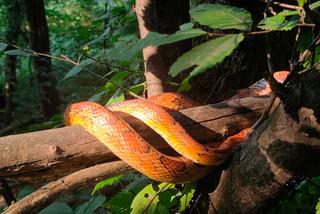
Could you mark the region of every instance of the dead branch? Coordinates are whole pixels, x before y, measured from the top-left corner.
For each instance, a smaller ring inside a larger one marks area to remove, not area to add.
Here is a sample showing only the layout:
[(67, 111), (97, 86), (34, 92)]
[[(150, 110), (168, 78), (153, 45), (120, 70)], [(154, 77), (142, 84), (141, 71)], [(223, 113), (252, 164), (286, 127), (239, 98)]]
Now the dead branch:
[(11, 205), (4, 213), (9, 214), (27, 214), (36, 213), (50, 204), (53, 200), (58, 198), (66, 194), (72, 193), (80, 189), (82, 189), (91, 185), (91, 186), (100, 181), (107, 178), (132, 170), (133, 169), (122, 161), (115, 161), (115, 162), (99, 164), (79, 171), (71, 174), (55, 181), (49, 183), (38, 190), (27, 196), (21, 200)]
[[(57, 179), (65, 175), (99, 163), (114, 161), (118, 159), (107, 148), (81, 127), (75, 126), (23, 134), (4, 137), (0, 139), (0, 177), (18, 179), (31, 182)], [(262, 112), (265, 104), (269, 98), (265, 97), (249, 97), (216, 104), (187, 109), (172, 114), (187, 130), (192, 135), (201, 142), (212, 142), (226, 137), (252, 125), (256, 119), (258, 119)], [(159, 136), (138, 121), (131, 118), (125, 118), (136, 130), (140, 134), (146, 139), (158, 148), (165, 150), (168, 148), (163, 142)]]

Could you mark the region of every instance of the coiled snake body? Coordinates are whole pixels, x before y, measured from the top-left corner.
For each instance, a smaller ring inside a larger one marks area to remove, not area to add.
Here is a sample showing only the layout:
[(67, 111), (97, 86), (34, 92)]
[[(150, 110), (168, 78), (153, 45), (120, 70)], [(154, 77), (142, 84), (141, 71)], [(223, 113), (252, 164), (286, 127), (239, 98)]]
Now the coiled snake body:
[[(82, 102), (70, 105), (65, 112), (64, 118), (67, 125), (73, 125), (78, 124), (83, 126), (90, 133), (110, 149), (114, 154), (140, 172), (153, 179), (159, 181), (171, 183), (185, 183), (194, 181), (199, 179), (210, 173), (212, 167), (221, 163), (225, 160), (226, 156), (224, 151), (224, 147), (229, 147), (245, 140), (249, 129), (245, 129), (238, 134), (227, 138), (218, 148), (202, 145), (197, 142), (190, 136), (186, 132), (182, 126), (172, 118), (173, 117), (160, 106), (153, 103), (159, 100), (165, 100), (169, 99), (174, 100), (185, 108), (195, 106), (194, 102), (178, 94), (170, 93), (163, 93), (165, 94), (150, 99), (151, 101), (140, 99), (129, 100), (111, 106), (107, 108), (95, 103), (89, 102)], [(140, 136), (122, 119), (114, 112), (120, 112), (132, 115), (145, 123), (165, 139), (182, 157), (173, 157), (163, 154), (154, 148)], [(167, 108), (179, 109), (176, 105)]]

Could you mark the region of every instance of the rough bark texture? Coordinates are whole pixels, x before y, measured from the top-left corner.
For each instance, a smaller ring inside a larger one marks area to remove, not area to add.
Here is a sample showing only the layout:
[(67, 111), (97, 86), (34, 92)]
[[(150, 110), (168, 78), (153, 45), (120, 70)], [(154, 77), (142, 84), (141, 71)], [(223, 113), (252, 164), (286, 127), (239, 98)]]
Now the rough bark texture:
[[(48, 119), (55, 114), (59, 113), (59, 109), (58, 109), (60, 102), (59, 94), (56, 88), (56, 82), (54, 77), (52, 73), (51, 60), (50, 58), (39, 56), (33, 58), (32, 63), (35, 71), (39, 86), (40, 96), (42, 108), (45, 119)], [(27, 14), (27, 20), (29, 27), (29, 37), (31, 49), (37, 52), (48, 54), (50, 53), (49, 37), (46, 17), (45, 16), (45, 10), (43, 0), (24, 0)]]
[[(19, 135), (14, 135), (0, 138), (0, 150), (3, 151), (0, 155), (0, 177), (13, 178), (31, 182), (45, 180), (53, 180), (70, 173), (98, 163), (113, 161), (117, 159), (108, 149), (80, 126), (74, 126)], [(242, 129), (251, 126), (260, 115), (266, 102), (270, 98), (256, 98), (250, 97), (218, 104), (186, 109), (179, 112), (172, 112), (173, 116), (186, 128), (188, 132), (202, 142), (214, 142), (238, 132)], [(125, 118), (136, 130), (140, 134), (148, 141), (153, 143), (157, 148), (161, 148), (166, 151), (168, 146), (162, 142), (160, 137), (139, 122), (130, 118)]]
[(320, 63), (312, 69), (304, 72), (295, 77), (285, 88), (286, 98), (271, 116), (257, 131), (239, 153), (241, 157), (240, 162), (233, 162), (227, 170), (222, 173), (218, 187), (211, 195), (212, 206), (208, 213), (257, 213), (263, 211), (271, 200), (288, 187), (291, 182), (308, 177), (320, 175), (319, 163), (320, 159), (320, 114), (320, 87), (319, 83), (320, 79)]
[[(14, 105), (13, 104), (13, 95), (15, 90), (15, 86), (17, 82), (16, 74), (17, 60), (17, 56), (11, 55), (6, 55), (5, 58), (4, 68), (5, 86), (4, 90), (5, 98), (4, 118), (3, 119), (4, 124), (8, 125), (11, 121), (12, 113)], [(18, 0), (7, 0), (4, 2), (7, 8), (7, 12), (6, 17), (8, 25), (7, 30), (5, 37), (6, 41), (12, 44), (16, 44), (18, 39), (19, 34), (21, 33), (20, 29), (21, 19), (20, 20), (21, 14), (21, 9)], [(8, 51), (11, 47), (9, 45)]]
[[(189, 2), (182, 0), (171, 1), (169, 0), (136, 0), (136, 8), (135, 8), (139, 24), (140, 34), (141, 38), (144, 38), (150, 31), (154, 31), (168, 34), (173, 33), (178, 30), (180, 25), (189, 21)], [(169, 45), (166, 45), (158, 48), (151, 46), (148, 47), (143, 50), (143, 54), (145, 63), (145, 76), (147, 81), (148, 95), (149, 96), (160, 94), (164, 91), (168, 91), (169, 86), (168, 83), (168, 73), (170, 65), (183, 53), (190, 48), (191, 43), (187, 41)]]

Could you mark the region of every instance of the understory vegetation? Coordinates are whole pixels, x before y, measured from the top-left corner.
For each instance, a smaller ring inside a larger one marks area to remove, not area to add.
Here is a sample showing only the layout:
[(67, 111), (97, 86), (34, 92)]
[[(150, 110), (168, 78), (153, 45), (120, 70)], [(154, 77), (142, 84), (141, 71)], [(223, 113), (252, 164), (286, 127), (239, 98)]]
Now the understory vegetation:
[[(46, 120), (41, 107), (39, 85), (32, 63), (33, 58), (42, 55), (32, 49), (28, 40), (28, 28), (26, 16), (22, 3), (19, 39), (13, 44), (5, 36), (9, 29), (7, 17), (8, 10), (6, 0), (0, 0), (0, 105), (0, 118), (5, 115), (4, 102), (6, 82), (4, 71), (6, 56), (16, 56), (17, 60), (15, 89), (12, 95), (13, 109), (10, 123), (0, 123), (0, 135), (17, 134), (63, 126), (63, 111), (68, 104), (82, 100), (88, 100), (104, 104), (110, 104), (122, 101), (135, 95), (144, 96), (146, 89), (143, 58), (141, 50), (149, 45), (160, 46), (188, 39), (205, 38), (206, 42), (196, 46), (182, 56), (171, 66), (169, 74), (176, 77), (186, 70), (190, 71), (181, 82), (171, 82), (176, 91), (186, 92), (191, 89), (190, 80), (220, 62), (235, 50), (247, 36), (251, 36), (258, 32), (285, 31), (296, 31), (300, 24), (308, 23), (309, 19), (301, 22), (301, 11), (293, 9), (284, 9), (260, 21), (256, 30), (252, 30), (253, 23), (249, 12), (242, 8), (216, 4), (198, 4), (196, 0), (191, 2), (190, 16), (192, 21), (181, 26), (177, 32), (169, 35), (151, 31), (145, 39), (140, 40), (138, 23), (134, 10), (135, 0), (103, 0), (45, 0), (45, 9), (50, 41), (50, 52), (47, 57), (52, 60), (52, 71), (61, 100), (59, 107), (60, 113), (55, 114)], [(77, 193), (64, 196), (40, 212), (41, 214), (54, 213), (196, 213), (198, 208), (208, 206), (196, 198), (200, 197), (195, 183), (179, 185), (155, 182), (144, 176), (137, 173), (130, 173), (110, 178), (99, 183), (94, 187), (82, 190)], [(291, 189), (275, 199), (265, 213), (320, 213), (320, 177), (312, 177), (293, 184)], [(306, 27), (301, 30), (296, 46), (294, 56), (307, 49), (316, 36), (312, 29)], [(10, 183), (18, 200), (33, 192), (37, 187), (26, 184)], [(305, 69), (320, 59), (319, 44), (315, 49), (315, 55), (306, 59), (302, 65)], [(320, 8), (320, 0), (310, 5), (311, 10)], [(216, 36), (211, 29), (228, 30)], [(294, 4), (302, 6), (304, 1), (299, 0)], [(6, 206), (3, 202), (0, 209), (5, 210)]]

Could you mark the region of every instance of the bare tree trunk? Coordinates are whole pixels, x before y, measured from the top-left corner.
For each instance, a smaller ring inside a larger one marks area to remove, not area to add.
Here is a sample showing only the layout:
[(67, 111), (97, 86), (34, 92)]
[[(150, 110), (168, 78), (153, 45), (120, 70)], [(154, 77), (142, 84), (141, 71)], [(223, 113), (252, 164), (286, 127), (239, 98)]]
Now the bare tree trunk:
[[(51, 60), (50, 58), (38, 56), (33, 58), (33, 65), (39, 85), (40, 95), (41, 104), (45, 119), (48, 119), (55, 114), (59, 112), (58, 108), (60, 103), (60, 99), (59, 94), (56, 88), (56, 82), (54, 76), (52, 72)], [(43, 0), (24, 0), (26, 8), (27, 14), (27, 19), (29, 27), (29, 31), (30, 35), (29, 38), (31, 47), (34, 51), (48, 54), (50, 53), (49, 38), (47, 22), (45, 15), (45, 10)]]
[[(12, 118), (12, 113), (14, 105), (13, 104), (13, 94), (15, 90), (15, 86), (17, 82), (16, 76), (17, 56), (11, 55), (6, 55), (5, 58), (4, 68), (5, 84), (4, 92), (5, 94), (5, 105), (4, 120), (3, 120), (6, 125), (10, 123)], [(7, 7), (7, 13), (6, 18), (8, 23), (7, 30), (5, 37), (6, 41), (12, 44), (16, 44), (20, 33), (21, 11), (19, 4), (17, 0), (7, 0), (4, 2)]]
[[(141, 38), (145, 38), (150, 31), (154, 31), (162, 33), (172, 33), (178, 30), (180, 25), (189, 21), (189, 2), (182, 0), (171, 1), (169, 0), (137, 0), (135, 9), (139, 24), (140, 34)], [(145, 67), (145, 75), (147, 83), (148, 95), (149, 96), (160, 94), (165, 91), (169, 90), (168, 79), (168, 73), (170, 65), (182, 54), (191, 47), (191, 43), (187, 41), (165, 46), (158, 48), (151, 46), (148, 47), (143, 50), (144, 63)]]

